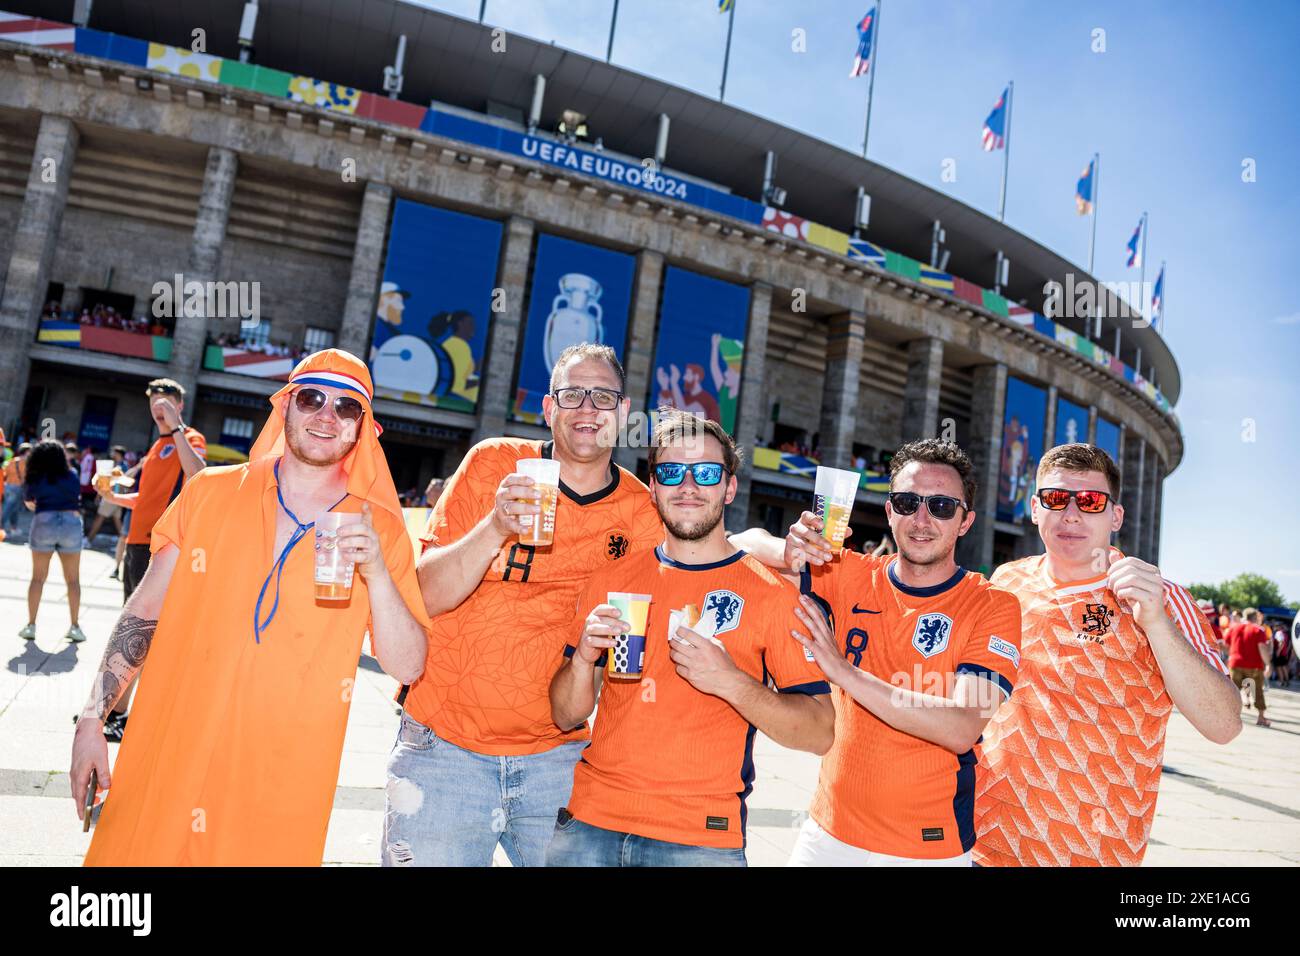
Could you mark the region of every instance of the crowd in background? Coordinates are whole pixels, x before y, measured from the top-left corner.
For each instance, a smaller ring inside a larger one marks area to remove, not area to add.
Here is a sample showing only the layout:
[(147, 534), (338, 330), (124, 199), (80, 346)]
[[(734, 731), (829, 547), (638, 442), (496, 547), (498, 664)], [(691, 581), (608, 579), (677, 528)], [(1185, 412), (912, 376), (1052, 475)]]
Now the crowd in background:
[(157, 319), (152, 320), (142, 315), (133, 317), (123, 314), (110, 305), (97, 304), (90, 308), (83, 308), (80, 313), (70, 309), (60, 309), (58, 301), (49, 301), (42, 312), (42, 321), (54, 321), (77, 322), (81, 325), (106, 328), (146, 335), (166, 336), (170, 335), (169, 330)]
[(1201, 599), (1198, 605), (1209, 621), (1219, 643), (1220, 656), (1228, 666), (1234, 682), (1242, 692), (1244, 708), (1256, 710), (1258, 725), (1266, 727), (1271, 723), (1264, 715), (1266, 708), (1265, 687), (1271, 681), (1274, 686), (1288, 688), (1291, 682), (1295, 657), (1292, 639), (1292, 623), (1282, 618), (1269, 618), (1256, 608), (1235, 609), (1224, 603), (1216, 607), (1207, 599)]
[(292, 358), (296, 360), (308, 354), (309, 350), (305, 348), (292, 346), (286, 343), (279, 343), (234, 333), (224, 333), (217, 335), (208, 334), (207, 344), (225, 348), (237, 348), (247, 352), (272, 356)]

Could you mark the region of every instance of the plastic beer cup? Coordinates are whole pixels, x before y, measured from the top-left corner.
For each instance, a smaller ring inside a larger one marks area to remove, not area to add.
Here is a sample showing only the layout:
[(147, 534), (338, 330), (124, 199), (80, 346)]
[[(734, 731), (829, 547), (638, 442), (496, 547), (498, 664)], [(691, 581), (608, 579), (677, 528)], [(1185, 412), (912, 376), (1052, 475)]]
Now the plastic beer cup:
[(533, 458), (516, 461), (516, 472), (533, 479), (541, 499), (517, 499), (525, 503), (539, 504), (542, 510), (538, 515), (526, 514), (518, 516), (524, 527), (518, 538), (520, 544), (536, 546), (548, 546), (553, 544), (560, 475), (560, 462), (551, 459)]
[(362, 523), (362, 515), (355, 513), (328, 512), (319, 516), (315, 524), (315, 555), (314, 570), (315, 596), (317, 601), (332, 602), (347, 602), (350, 598), (355, 565), (342, 557), (337, 544), (340, 530), (345, 526)]
[(607, 678), (623, 680), (640, 680), (644, 665), (648, 612), (652, 599), (652, 595), (621, 592), (607, 592), (607, 603), (618, 609), (622, 620), (628, 622), (631, 629), (627, 634), (615, 635), (616, 645), (608, 651), (606, 661)]
[(847, 532), (850, 517), (860, 478), (857, 472), (818, 466), (816, 474), (814, 513), (824, 520), (822, 535), (830, 544), (836, 554), (841, 551)]

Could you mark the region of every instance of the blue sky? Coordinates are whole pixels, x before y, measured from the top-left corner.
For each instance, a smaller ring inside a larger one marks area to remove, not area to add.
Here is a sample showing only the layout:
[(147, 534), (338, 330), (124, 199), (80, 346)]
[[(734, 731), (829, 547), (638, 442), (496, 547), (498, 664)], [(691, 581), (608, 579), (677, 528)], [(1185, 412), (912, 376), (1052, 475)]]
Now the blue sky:
[[(1300, 77), (1292, 40), (1300, 31), (1300, 4), (1280, 0), (1231, 6), (1195, 0), (1078, 5), (1011, 0), (883, 0), (869, 158), (996, 215), (1001, 156), (980, 151), (981, 123), (1009, 78), (1016, 80), (1007, 223), (1082, 265), (1087, 264), (1089, 220), (1073, 213), (1073, 183), (1094, 151), (1102, 155), (1095, 273), (1104, 280), (1136, 280), (1124, 267), (1124, 246), (1144, 209), (1150, 214), (1147, 280), (1168, 259), (1166, 337), (1182, 371), (1183, 389), (1177, 408), (1187, 447), (1181, 464), (1165, 484), (1161, 564), (1166, 576), (1181, 582), (1219, 581), (1246, 570), (1272, 577), (1291, 600), (1300, 600), (1300, 517), (1285, 497), (1300, 475), (1300, 296), (1297, 292), (1294, 231), (1300, 210), (1294, 167), (1300, 148), (1294, 100)], [(857, 22), (874, 0), (738, 0), (727, 101), (850, 150), (860, 150), (867, 79), (849, 79)], [(613, 61), (704, 94), (717, 96), (727, 18), (717, 14), (715, 0), (621, 0)], [(612, 0), (488, 0), (486, 23), (604, 58)], [(480, 0), (423, 0), (420, 4), (477, 19)], [(957, 163), (956, 182), (939, 179), (945, 158)], [(792, 52), (793, 30), (805, 30), (807, 52)], [(1095, 29), (1105, 30), (1105, 52), (1092, 52)], [(1254, 160), (1255, 182), (1243, 182), (1243, 160)]]

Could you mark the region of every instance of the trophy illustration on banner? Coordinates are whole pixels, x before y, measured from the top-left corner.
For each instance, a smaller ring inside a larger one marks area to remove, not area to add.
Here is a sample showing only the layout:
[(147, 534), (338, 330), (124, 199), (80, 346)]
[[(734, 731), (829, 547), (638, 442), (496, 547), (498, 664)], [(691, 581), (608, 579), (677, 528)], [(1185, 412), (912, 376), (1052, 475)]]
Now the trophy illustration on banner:
[(579, 273), (570, 273), (561, 276), (558, 283), (561, 291), (553, 300), (552, 311), (548, 317), (543, 346), (544, 358), (548, 375), (562, 351), (567, 347), (585, 342), (603, 343), (602, 308), (598, 301), (603, 291), (601, 285), (592, 277)]

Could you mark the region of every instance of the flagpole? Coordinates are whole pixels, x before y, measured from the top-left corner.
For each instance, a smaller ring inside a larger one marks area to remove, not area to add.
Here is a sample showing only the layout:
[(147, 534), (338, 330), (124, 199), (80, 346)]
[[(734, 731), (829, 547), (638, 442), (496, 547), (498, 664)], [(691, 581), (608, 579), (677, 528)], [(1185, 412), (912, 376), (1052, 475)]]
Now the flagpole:
[(868, 100), (864, 133), (863, 158), (867, 158), (872, 103), (874, 98), (874, 79), (877, 71), (876, 50), (880, 33), (881, 11), (883, 4), (883, 0), (876, 0), (874, 20), (872, 26), (872, 41), (869, 53), (869, 69), (870, 73), (868, 89)]
[(1006, 124), (1004, 140), (1004, 161), (1000, 191), (999, 220), (1004, 222), (1010, 147), (1010, 136), (1012, 116), (1012, 106), (1014, 82), (1012, 79), (1008, 85)]
[(606, 61), (610, 62), (612, 58), (612, 51), (614, 40), (616, 24), (618, 12), (619, 0), (613, 0), (613, 6), (607, 51)]
[(737, 0), (733, 0), (732, 4), (729, 10), (729, 20), (722, 78), (720, 94), (720, 100), (725, 100), (725, 90), (729, 65), (729, 56), (732, 39), (732, 34), (734, 26), (734, 20)]
[(1096, 226), (1099, 209), (1099, 191), (1100, 173), (1099, 152), (1094, 154), (1093, 167), (1092, 200), (1092, 217), (1091, 234), (1088, 265), (1088, 272), (1091, 277), (1094, 267)]
[(1145, 320), (1146, 316), (1145, 270), (1148, 224), (1148, 214), (1144, 210), (1142, 221), (1142, 244), (1140, 256), (1140, 314)]
[(1159, 329), (1158, 330), (1162, 337), (1166, 337), (1167, 327), (1165, 317), (1167, 313), (1167, 297), (1168, 281), (1166, 267), (1166, 261), (1162, 259), (1161, 272), (1161, 295)]

